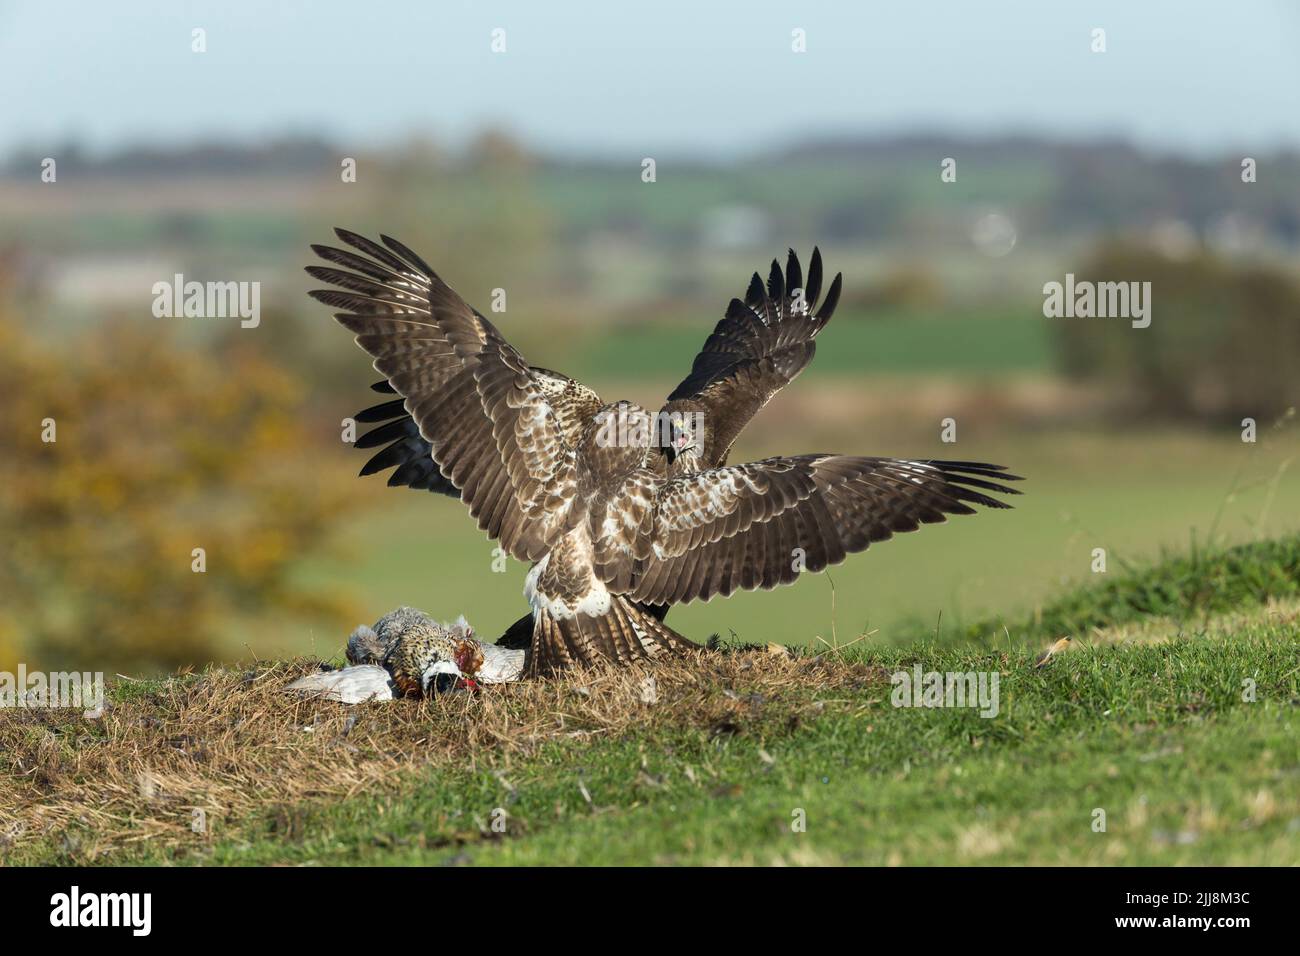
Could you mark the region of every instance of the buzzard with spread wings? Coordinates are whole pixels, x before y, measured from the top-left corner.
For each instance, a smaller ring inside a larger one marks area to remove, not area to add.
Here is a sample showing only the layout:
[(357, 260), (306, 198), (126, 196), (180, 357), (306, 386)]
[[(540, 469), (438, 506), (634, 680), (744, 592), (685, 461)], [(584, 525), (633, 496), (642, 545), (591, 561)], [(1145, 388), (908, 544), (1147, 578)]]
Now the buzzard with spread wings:
[(361, 470), (363, 475), (396, 468), (388, 482), (459, 497), (488, 536), (518, 560), (533, 562), (524, 590), (532, 610), (502, 640), (525, 638), (531, 648), (530, 670), (537, 675), (602, 660), (624, 662), (666, 654), (695, 646), (663, 622), (671, 604), (790, 583), (803, 571), (819, 571), (894, 535), (982, 507), (1009, 507), (992, 494), (1017, 494), (1004, 467), (984, 463), (805, 454), (729, 466), (726, 457), (744, 425), (813, 359), (816, 336), (833, 315), (842, 283), (838, 274), (821, 301), (822, 262), (814, 249), (806, 281), (793, 251), (783, 272), (774, 260), (766, 286), (755, 273), (744, 300), (733, 299), (685, 378), (656, 416), (626, 400), (606, 403), (589, 388), (560, 373), (529, 365), (488, 319), (471, 307), (408, 247), (384, 235), (380, 244), (340, 228), (335, 233), (350, 249), (312, 245), (329, 266), (308, 266), (310, 275), (335, 287), (310, 293), (331, 307), (384, 377), (374, 390), (398, 396), (357, 414), (358, 422), (378, 423), (356, 445), (380, 449)]

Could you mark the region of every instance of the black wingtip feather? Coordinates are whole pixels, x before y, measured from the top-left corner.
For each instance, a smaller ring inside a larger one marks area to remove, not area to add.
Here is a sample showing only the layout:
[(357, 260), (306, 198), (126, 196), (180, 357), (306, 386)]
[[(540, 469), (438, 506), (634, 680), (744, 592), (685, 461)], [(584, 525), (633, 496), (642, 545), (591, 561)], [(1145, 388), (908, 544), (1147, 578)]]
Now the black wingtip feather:
[(837, 273), (833, 281), (825, 299), (816, 313), (816, 318), (823, 320), (829, 320), (835, 311), (841, 291), (842, 281), (842, 273)]
[(354, 447), (365, 449), (375, 447), (412, 436), (419, 433), (412, 419), (404, 417), (376, 427), (358, 437), (354, 443)]
[(368, 460), (358, 473), (360, 477), (366, 477), (385, 470), (401, 463), (404, 459), (401, 455), (401, 451), (399, 445), (393, 445), (385, 449)]
[(435, 276), (434, 269), (417, 254), (403, 243), (385, 234), (380, 234), (381, 241), (392, 251), (406, 260), (414, 267), (430, 278)]
[(412, 265), (383, 246), (347, 229), (336, 227), (335, 234), (343, 242), (359, 250), (400, 275), (411, 275), (416, 271)]
[(786, 272), (786, 287), (791, 290), (798, 289), (803, 291), (805, 302), (807, 301), (806, 290), (803, 289), (803, 280), (801, 266), (798, 257), (793, 248), (788, 250)]
[(972, 474), (1003, 481), (1020, 481), (1025, 479), (1021, 476), (1013, 474), (1006, 471), (1007, 466), (971, 461), (941, 460), (926, 460), (920, 463), (931, 465), (946, 472), (955, 472)]
[(397, 487), (417, 484), (427, 476), (428, 467), (423, 461), (415, 460), (409, 460), (400, 466), (389, 478), (387, 484), (391, 487)]
[(1008, 486), (967, 475), (960, 475), (952, 473), (945, 473), (946, 480), (952, 483), (960, 483), (967, 486), (980, 488), (1008, 495), (1019, 495), (1023, 494), (1020, 490)]
[(810, 309), (815, 308), (821, 291), (823, 268), (821, 255), (818, 247), (814, 247), (813, 253), (810, 261), (808, 278), (805, 289), (805, 297)]
[(771, 263), (767, 287), (770, 300), (780, 309), (784, 312), (785, 288), (785, 279), (778, 260), (773, 259)]
[(404, 400), (398, 399), (377, 405), (371, 406), (356, 413), (353, 417), (356, 422), (363, 423), (385, 422), (405, 415)]

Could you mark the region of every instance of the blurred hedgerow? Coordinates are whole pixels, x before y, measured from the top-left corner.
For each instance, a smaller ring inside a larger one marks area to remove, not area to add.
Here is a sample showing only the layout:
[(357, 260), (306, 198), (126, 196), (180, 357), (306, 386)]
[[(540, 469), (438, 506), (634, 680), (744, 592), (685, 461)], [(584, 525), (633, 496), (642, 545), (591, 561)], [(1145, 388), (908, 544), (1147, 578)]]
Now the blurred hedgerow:
[[(127, 671), (199, 664), (224, 655), (219, 639), (239, 617), (285, 614), (311, 617), (340, 627), (355, 611), (344, 596), (314, 592), (297, 585), (291, 572), (297, 561), (321, 548), (346, 509), (349, 471), (321, 465), (324, 438), (305, 421), (302, 384), (235, 335), (200, 349), (178, 347), (164, 320), (111, 320), (54, 340), (31, 334), (0, 293), (0, 540), (0, 670), (12, 670), (20, 659), (30, 668)], [(203, 573), (194, 571), (196, 548), (203, 549)]]
[(1070, 377), (1100, 383), (1116, 390), (1116, 407), (1125, 413), (1201, 423), (1209, 421), (1235, 428), (1243, 416), (1269, 422), (1297, 403), (1300, 388), (1300, 284), (1279, 268), (1256, 264), (1243, 265), (1200, 250), (1176, 258), (1154, 248), (1113, 240), (1097, 247), (1077, 278), (1097, 282), (1151, 282), (1151, 326), (1138, 330), (1122, 319), (1073, 318), (1055, 321), (1056, 341), (1061, 368)]

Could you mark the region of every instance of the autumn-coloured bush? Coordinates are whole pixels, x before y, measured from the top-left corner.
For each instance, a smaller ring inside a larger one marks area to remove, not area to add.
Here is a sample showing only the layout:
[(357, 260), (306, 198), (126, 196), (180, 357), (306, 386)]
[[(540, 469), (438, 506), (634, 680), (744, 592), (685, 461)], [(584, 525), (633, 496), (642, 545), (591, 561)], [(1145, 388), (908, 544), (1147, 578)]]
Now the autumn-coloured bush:
[(260, 355), (240, 336), (228, 336), (205, 348), (179, 347), (165, 320), (112, 320), (62, 338), (32, 336), (14, 309), (0, 302), (0, 540), (0, 670), (22, 661), (30, 668), (127, 671), (203, 663), (222, 654), (216, 639), (234, 615), (285, 611), (325, 617), (340, 626), (348, 609), (340, 596), (306, 592), (291, 580), (292, 565), (320, 545), (345, 510), (347, 470), (318, 468), (321, 440), (304, 416), (302, 387), (293, 377)]

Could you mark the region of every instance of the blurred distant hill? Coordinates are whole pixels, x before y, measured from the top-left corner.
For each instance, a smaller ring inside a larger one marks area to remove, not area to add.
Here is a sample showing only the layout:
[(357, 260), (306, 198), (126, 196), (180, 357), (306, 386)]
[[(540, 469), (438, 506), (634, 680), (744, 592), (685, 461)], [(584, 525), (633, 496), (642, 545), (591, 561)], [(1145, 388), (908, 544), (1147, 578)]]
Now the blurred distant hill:
[[(787, 234), (791, 223), (824, 241), (897, 241), (926, 232), (927, 219), (964, 207), (986, 205), (1016, 214), (1018, 225), (1055, 237), (1136, 228), (1186, 229), (1193, 233), (1291, 250), (1300, 246), (1300, 154), (1256, 156), (1259, 179), (1243, 190), (1240, 155), (1209, 161), (1146, 153), (1119, 139), (1067, 143), (1028, 137), (968, 139), (937, 135), (810, 141), (773, 150), (735, 166), (664, 157), (658, 160), (658, 184), (671, 188), (636, 192), (621, 187), (639, 183), (641, 155), (620, 163), (538, 155), (501, 133), (489, 131), (462, 150), (446, 151), (423, 139), (357, 158), (373, 168), (398, 169), (414, 164), (460, 176), (503, 166), (525, 171), (568, 230), (657, 233), (657, 238), (741, 245)], [(36, 183), (43, 157), (56, 157), (61, 181), (156, 183), (194, 178), (337, 180), (342, 149), (320, 137), (290, 136), (252, 145), (202, 144), (171, 149), (141, 146), (105, 155), (90, 156), (75, 145), (17, 153), (0, 167), (0, 183)], [(957, 159), (957, 181), (937, 190), (940, 162), (948, 156)]]
[(0, 169), (0, 176), (17, 180), (27, 179), (46, 156), (56, 157), (61, 173), (72, 177), (141, 180), (198, 176), (240, 176), (310, 174), (328, 171), (335, 167), (337, 151), (323, 139), (312, 137), (289, 137), (258, 144), (227, 145), (208, 143), (170, 149), (154, 146), (138, 146), (99, 156), (87, 155), (75, 141), (41, 151), (27, 150), (13, 155)]

